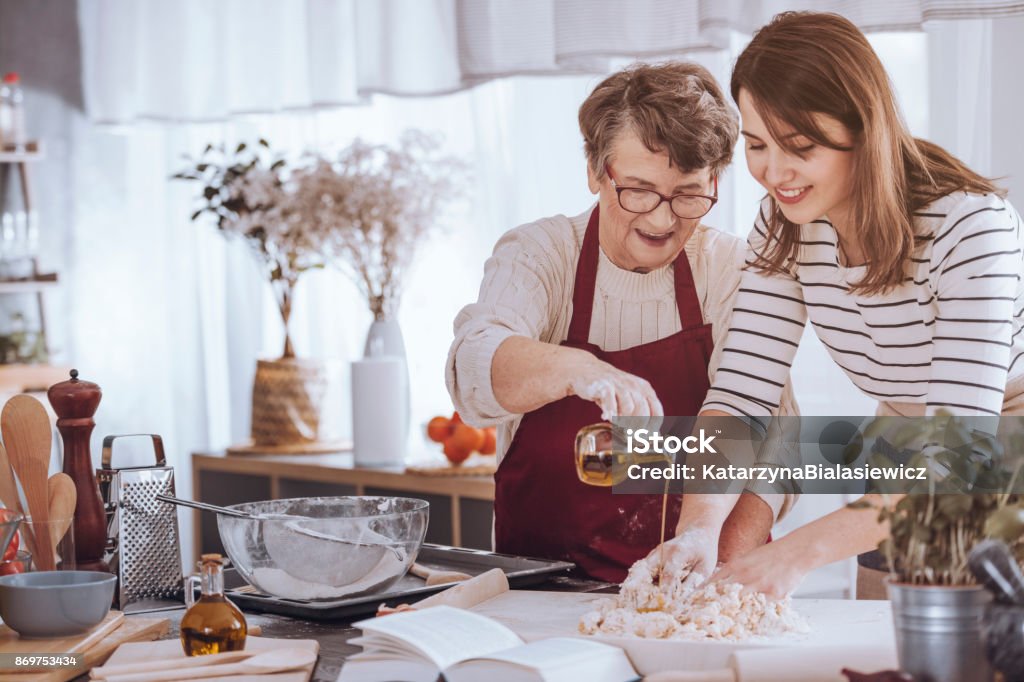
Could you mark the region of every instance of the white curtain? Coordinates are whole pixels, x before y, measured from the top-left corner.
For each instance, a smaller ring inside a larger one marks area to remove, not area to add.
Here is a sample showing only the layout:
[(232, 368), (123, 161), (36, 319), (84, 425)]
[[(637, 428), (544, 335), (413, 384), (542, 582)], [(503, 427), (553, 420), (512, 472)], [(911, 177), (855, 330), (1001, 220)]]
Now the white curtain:
[(139, 120), (176, 121), (212, 121), (239, 114), (316, 108), (356, 103), (375, 93), (424, 96), (446, 93), (510, 74), (606, 73), (610, 59), (668, 56), (729, 47), (732, 30), (748, 34), (781, 10), (800, 9), (841, 12), (867, 31), (916, 30), (930, 20), (1004, 17), (1024, 13), (1024, 3), (1007, 1), (972, 2), (945, 0), (634, 0), (627, 3), (611, 0), (109, 0), (79, 0), (84, 88), (88, 116), (96, 123), (124, 123)]

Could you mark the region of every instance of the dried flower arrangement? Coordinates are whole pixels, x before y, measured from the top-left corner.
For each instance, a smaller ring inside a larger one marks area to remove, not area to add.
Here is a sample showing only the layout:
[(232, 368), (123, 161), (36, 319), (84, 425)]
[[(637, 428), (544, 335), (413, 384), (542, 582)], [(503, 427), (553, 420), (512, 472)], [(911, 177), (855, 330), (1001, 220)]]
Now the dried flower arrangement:
[(266, 139), (251, 147), (242, 142), (231, 154), (222, 146), (208, 145), (200, 157), (173, 178), (202, 182), (201, 207), (191, 215), (195, 221), (205, 214), (214, 215), (218, 229), (227, 237), (240, 237), (250, 244), (270, 280), (285, 328), (284, 358), (295, 357), (288, 326), (295, 288), (302, 273), (331, 263), (340, 265), (361, 288), (376, 318), (393, 311), (399, 302), (403, 275), (411, 261), (416, 247), (433, 227), (442, 202), (456, 196), (462, 164), (453, 158), (438, 156), (439, 141), (418, 131), (405, 132), (398, 148), (369, 144), (357, 139), (334, 158), (309, 153), (291, 167), (284, 157), (272, 153)]
[[(906, 466), (926, 468), (928, 480), (919, 482), (905, 495), (897, 496), (882, 484), (884, 504), (879, 508), (879, 521), (889, 525), (889, 536), (878, 547), (886, 558), (894, 581), (914, 585), (959, 586), (977, 584), (968, 566), (968, 553), (979, 541), (988, 537), (1004, 540), (1019, 559), (1024, 559), (1024, 495), (1020, 494), (1024, 464), (1024, 434), (1018, 429), (998, 438), (973, 428), (969, 418), (946, 415), (909, 420), (884, 417), (874, 420), (864, 431), (865, 438), (893, 432), (892, 445), (896, 448), (912, 446)], [(897, 457), (874, 452), (871, 464), (890, 468)], [(1000, 431), (1020, 425), (1016, 419), (1003, 417)], [(859, 500), (850, 506), (862, 509), (870, 504)]]
[(357, 140), (331, 160), (320, 159), (308, 171), (307, 182), (301, 183), (309, 194), (310, 218), (318, 231), (327, 235), (327, 260), (343, 269), (362, 291), (376, 320), (394, 313), (399, 303), (406, 274), (418, 246), (435, 226), (442, 205), (459, 197), (462, 193), (465, 165), (456, 158), (441, 155), (438, 139), (418, 131), (406, 131), (397, 147), (370, 144)]

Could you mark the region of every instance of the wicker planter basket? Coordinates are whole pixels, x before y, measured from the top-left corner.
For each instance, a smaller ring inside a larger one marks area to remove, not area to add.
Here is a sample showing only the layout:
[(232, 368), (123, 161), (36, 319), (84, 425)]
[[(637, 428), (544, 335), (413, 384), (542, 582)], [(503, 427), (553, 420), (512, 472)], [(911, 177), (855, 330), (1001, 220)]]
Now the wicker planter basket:
[(328, 373), (326, 364), (320, 360), (288, 358), (276, 360), (259, 360), (253, 385), (251, 438), (254, 446), (289, 446), (319, 443), (321, 434), (321, 418), (328, 385)]

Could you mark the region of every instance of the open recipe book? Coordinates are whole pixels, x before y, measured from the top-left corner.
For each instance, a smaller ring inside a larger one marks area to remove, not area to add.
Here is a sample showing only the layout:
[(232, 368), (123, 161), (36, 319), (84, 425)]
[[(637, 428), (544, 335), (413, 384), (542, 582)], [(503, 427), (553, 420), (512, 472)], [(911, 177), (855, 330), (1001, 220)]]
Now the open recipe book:
[(363, 651), (348, 658), (337, 682), (374, 682), (384, 680), (401, 680), (411, 682), (434, 682), (441, 674), (447, 682), (470, 682), (488, 679), (506, 682), (574, 682), (578, 680), (593, 682), (627, 682), (640, 679), (625, 653), (619, 648), (580, 638), (551, 638), (526, 644), (510, 629), (487, 617), (468, 611), (447, 606), (435, 607), (368, 619), (355, 623), (364, 633), (349, 642), (363, 647)]

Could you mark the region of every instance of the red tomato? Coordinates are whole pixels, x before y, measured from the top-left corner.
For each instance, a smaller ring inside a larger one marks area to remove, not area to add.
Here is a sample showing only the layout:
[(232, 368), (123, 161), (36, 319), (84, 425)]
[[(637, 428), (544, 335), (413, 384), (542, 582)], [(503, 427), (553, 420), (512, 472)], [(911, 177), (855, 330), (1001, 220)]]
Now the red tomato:
[(18, 561), (12, 561), (8, 563), (0, 564), (0, 576), (11, 575), (25, 572), (24, 571), (24, 567), (22, 562)]
[(3, 553), (2, 560), (7, 561), (14, 559), (20, 544), (20, 535), (16, 532), (7, 548)]

